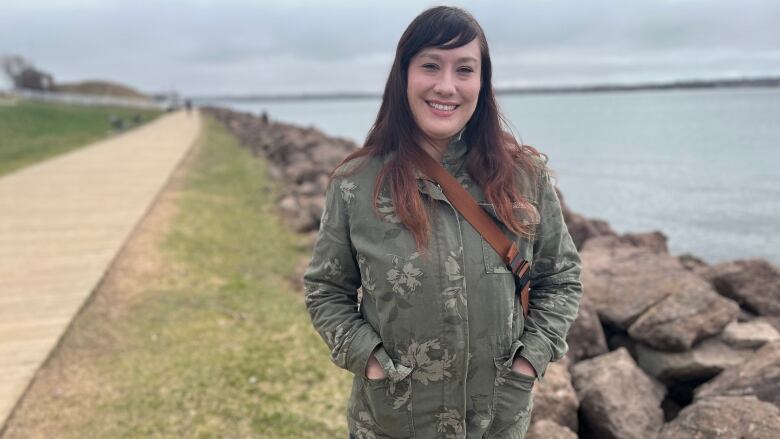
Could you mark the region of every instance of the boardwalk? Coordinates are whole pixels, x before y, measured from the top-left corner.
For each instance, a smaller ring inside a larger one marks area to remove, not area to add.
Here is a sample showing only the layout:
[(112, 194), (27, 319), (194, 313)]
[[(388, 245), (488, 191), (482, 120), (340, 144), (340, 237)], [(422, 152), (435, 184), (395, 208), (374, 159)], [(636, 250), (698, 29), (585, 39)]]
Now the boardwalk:
[(179, 112), (164, 116), (138, 129), (37, 164), (0, 178), (0, 430), (37, 370), (55, 346), (74, 316), (99, 282), (135, 226), (147, 211), (172, 172), (193, 144), (200, 130), (200, 117)]

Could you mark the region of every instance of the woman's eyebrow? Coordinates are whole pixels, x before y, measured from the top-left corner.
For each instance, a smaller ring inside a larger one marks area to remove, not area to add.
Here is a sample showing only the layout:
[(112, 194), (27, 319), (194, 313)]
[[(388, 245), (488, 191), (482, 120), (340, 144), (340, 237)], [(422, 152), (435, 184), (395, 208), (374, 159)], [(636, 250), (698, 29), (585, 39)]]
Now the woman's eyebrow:
[[(420, 54), (420, 57), (427, 57), (433, 59), (437, 61), (441, 61), (442, 59), (439, 55), (431, 53), (425, 52), (424, 52)], [(465, 57), (463, 57), (456, 60), (456, 63), (469, 62), (477, 63), (478, 61), (476, 58), (469, 56)]]

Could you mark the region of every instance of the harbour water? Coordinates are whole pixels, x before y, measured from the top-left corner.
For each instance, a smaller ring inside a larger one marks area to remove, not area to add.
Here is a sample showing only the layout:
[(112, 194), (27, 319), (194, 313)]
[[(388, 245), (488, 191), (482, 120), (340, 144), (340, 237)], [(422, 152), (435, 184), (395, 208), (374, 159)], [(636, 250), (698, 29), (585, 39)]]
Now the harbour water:
[[(617, 232), (663, 231), (667, 238), (671, 254), (691, 253), (711, 263), (743, 258), (762, 257), (780, 265), (780, 90), (768, 88), (648, 91), (499, 96), (499, 103), (515, 134), (550, 157), (549, 164), (557, 172), (557, 183), (571, 209), (586, 216), (607, 220)], [(378, 99), (284, 102), (213, 102), (218, 105), (255, 113), (267, 112), (271, 119), (318, 127), (329, 134), (349, 138), (360, 144), (374, 120), (380, 103)]]

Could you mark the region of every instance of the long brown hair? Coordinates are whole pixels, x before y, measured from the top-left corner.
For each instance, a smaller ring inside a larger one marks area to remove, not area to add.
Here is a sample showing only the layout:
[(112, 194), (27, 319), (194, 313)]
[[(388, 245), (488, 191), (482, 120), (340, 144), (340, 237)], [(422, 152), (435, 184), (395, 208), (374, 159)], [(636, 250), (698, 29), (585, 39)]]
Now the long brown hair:
[[(363, 147), (347, 156), (331, 174), (331, 179), (343, 164), (360, 157), (372, 156), (389, 158), (376, 176), (373, 199), (377, 199), (385, 179), (389, 180), (395, 213), (414, 237), (418, 250), (426, 249), (431, 226), (422, 197), (418, 191), (413, 162), (413, 154), (425, 153), (415, 142), (417, 127), (412, 115), (407, 97), (408, 69), (411, 59), (424, 48), (433, 47), (446, 50), (463, 46), (478, 38), (481, 52), (481, 86), (475, 111), (466, 125), (463, 137), (469, 147), (466, 159), (466, 168), (472, 180), (482, 188), (488, 201), (494, 205), (499, 218), (512, 232), (530, 237), (532, 227), (519, 221), (513, 214), (513, 206), (525, 209), (534, 208), (517, 191), (516, 173), (518, 166), (529, 175), (531, 183), (536, 185), (540, 163), (532, 158), (541, 154), (530, 146), (520, 145), (510, 131), (503, 129), (508, 125), (499, 110), (492, 86), (492, 67), (486, 38), (481, 27), (471, 14), (460, 8), (442, 6), (428, 9), (416, 17), (401, 36), (376, 120), (369, 132)], [(358, 166), (341, 175), (348, 175), (357, 172)], [(378, 215), (376, 202), (373, 208)]]

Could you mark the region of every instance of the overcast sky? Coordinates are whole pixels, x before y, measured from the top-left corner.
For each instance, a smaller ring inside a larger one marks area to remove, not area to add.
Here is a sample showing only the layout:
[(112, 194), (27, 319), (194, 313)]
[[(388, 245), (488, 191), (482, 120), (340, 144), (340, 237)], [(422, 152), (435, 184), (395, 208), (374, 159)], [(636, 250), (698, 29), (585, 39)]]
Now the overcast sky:
[(0, 54), (19, 54), (31, 60), (37, 67), (54, 75), (56, 82), (109, 78), (149, 93), (173, 89), (188, 95), (358, 91), (381, 92), (401, 33), (412, 19), (426, 7), (442, 4), (461, 5), (472, 12), (486, 31), (494, 66), (494, 82), (496, 86), (525, 85), (567, 85), (661, 81), (681, 79), (780, 75), (780, 0), (491, 0), (439, 2), (344, 0), (308, 1), (217, 0), (2, 0), (0, 7)]

